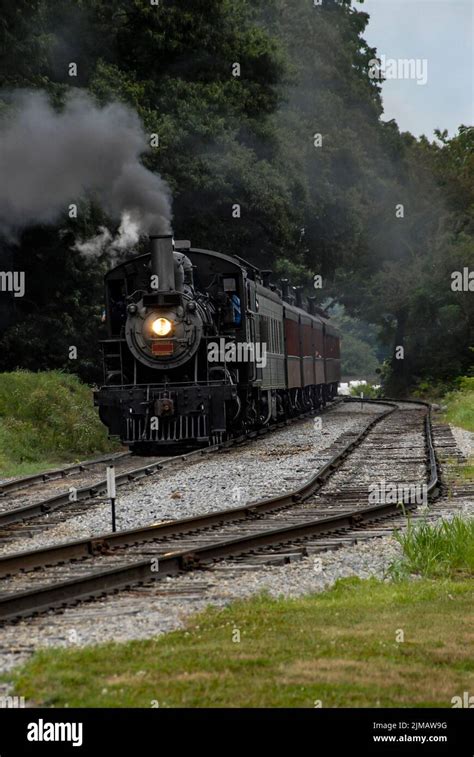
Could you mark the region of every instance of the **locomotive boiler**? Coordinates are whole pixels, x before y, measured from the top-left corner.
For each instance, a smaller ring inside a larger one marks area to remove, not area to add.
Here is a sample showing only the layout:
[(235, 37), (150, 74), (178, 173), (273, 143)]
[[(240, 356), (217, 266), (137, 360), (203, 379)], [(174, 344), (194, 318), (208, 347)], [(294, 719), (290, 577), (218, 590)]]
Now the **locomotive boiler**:
[(261, 428), (274, 421), (316, 409), (336, 395), (340, 372), (339, 334), (322, 312), (282, 280), (280, 289), (270, 283), (269, 272), (259, 270), (239, 257), (192, 247), (189, 242), (173, 242), (172, 236), (155, 236), (150, 238), (150, 252), (125, 261), (107, 273), (105, 283), (107, 338), (102, 341), (104, 384), (95, 393), (95, 403), (111, 436), (117, 437), (137, 453), (147, 454), (171, 445), (206, 445), (219, 442), (235, 432)]

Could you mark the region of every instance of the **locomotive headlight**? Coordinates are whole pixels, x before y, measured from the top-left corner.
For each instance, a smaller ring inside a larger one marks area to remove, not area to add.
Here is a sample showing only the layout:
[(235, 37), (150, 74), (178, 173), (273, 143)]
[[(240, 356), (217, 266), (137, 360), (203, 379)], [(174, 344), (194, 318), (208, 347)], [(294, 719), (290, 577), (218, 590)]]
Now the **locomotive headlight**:
[(166, 318), (161, 317), (156, 319), (152, 322), (151, 327), (152, 331), (158, 336), (163, 337), (169, 335), (172, 329), (172, 322)]

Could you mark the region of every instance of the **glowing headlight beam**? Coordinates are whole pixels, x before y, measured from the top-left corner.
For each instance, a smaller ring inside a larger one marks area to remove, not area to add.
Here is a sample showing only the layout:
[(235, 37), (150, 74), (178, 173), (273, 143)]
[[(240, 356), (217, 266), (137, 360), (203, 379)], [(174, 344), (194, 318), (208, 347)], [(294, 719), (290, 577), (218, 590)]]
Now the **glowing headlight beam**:
[(163, 337), (169, 335), (172, 329), (172, 322), (166, 318), (160, 317), (153, 321), (151, 325), (152, 332), (158, 336)]

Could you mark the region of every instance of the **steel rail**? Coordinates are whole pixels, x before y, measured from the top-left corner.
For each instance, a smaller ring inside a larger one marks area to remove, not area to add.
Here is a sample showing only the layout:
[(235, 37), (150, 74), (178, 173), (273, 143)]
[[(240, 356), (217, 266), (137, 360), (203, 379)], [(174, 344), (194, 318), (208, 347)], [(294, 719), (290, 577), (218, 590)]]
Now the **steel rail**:
[[(328, 534), (358, 527), (369, 522), (400, 514), (400, 502), (371, 506), (340, 514), (292, 525), (221, 540), (204, 546), (191, 549), (170, 551), (159, 557), (159, 570), (152, 569), (150, 559), (136, 561), (112, 568), (96, 571), (80, 577), (0, 597), (0, 621), (7, 621), (99, 596), (176, 574), (188, 570), (207, 566), (216, 560), (261, 549), (273, 545), (278, 545), (305, 539), (318, 534)], [(223, 522), (223, 517), (234, 519), (248, 511), (247, 517), (256, 517), (267, 508), (272, 509), (300, 501), (310, 496), (343, 461), (354, 447), (358, 445), (375, 424), (395, 411), (397, 404), (379, 415), (355, 439), (336, 455), (307, 482), (299, 488), (279, 497), (274, 497), (252, 505), (176, 522), (160, 524), (150, 529), (144, 529), (107, 536), (118, 540), (122, 538), (125, 544), (130, 543), (132, 533), (136, 538), (141, 531), (141, 537), (133, 541), (143, 540), (143, 536), (152, 540), (171, 532), (178, 527), (188, 531), (198, 521), (206, 525)], [(438, 482), (438, 475), (428, 411), (424, 426), (430, 472), (429, 487), (430, 496), (434, 497)], [(101, 549), (117, 546), (119, 541), (107, 545), (107, 539), (100, 544), (100, 540), (91, 539), (54, 547), (49, 549), (79, 549), (77, 556), (81, 557), (81, 551), (85, 546), (90, 554), (97, 554)], [(417, 503), (409, 492), (402, 497), (403, 511), (414, 508)], [(393, 404), (392, 400), (377, 400), (377, 404)], [(34, 560), (34, 551), (26, 554)], [(21, 553), (10, 558), (21, 558)], [(56, 551), (56, 559), (62, 556)]]
[[(258, 430), (248, 432), (218, 444), (184, 453), (152, 463), (147, 464), (125, 472), (116, 474), (116, 486), (119, 487), (131, 482), (153, 475), (160, 470), (194, 458), (204, 457), (209, 454), (228, 448), (306, 419), (313, 416), (313, 413), (304, 413), (297, 417), (286, 420)], [(95, 483), (74, 489), (73, 493), (68, 490), (28, 505), (7, 510), (0, 511), (0, 528), (9, 525), (52, 512), (58, 508), (97, 497), (107, 493), (107, 480), (103, 479)], [(342, 401), (336, 401), (316, 413), (320, 415), (329, 412), (339, 405)]]
[[(283, 544), (316, 535), (324, 535), (359, 526), (387, 516), (400, 514), (400, 504), (385, 504), (368, 507), (349, 514), (331, 516), (288, 527), (288, 526), (247, 536), (224, 540), (198, 548), (167, 553), (160, 557), (157, 571), (152, 570), (152, 559), (136, 561), (130, 564), (90, 574), (82, 577), (5, 596), (0, 598), (0, 621), (7, 621), (100, 596), (173, 575), (186, 571), (205, 567), (216, 560), (260, 549), (265, 546)], [(417, 504), (406, 502), (405, 509), (413, 509)]]
[(266, 513), (281, 509), (303, 501), (317, 492), (337, 468), (371, 431), (374, 426), (395, 410), (391, 408), (371, 420), (361, 432), (317, 471), (314, 475), (300, 486), (282, 494), (237, 507), (133, 529), (57, 544), (42, 548), (0, 556), (0, 578), (22, 570), (51, 565), (74, 559), (79, 559), (95, 555), (108, 553), (115, 548), (187, 533), (248, 518), (258, 518)]
[(39, 483), (48, 483), (51, 481), (65, 478), (69, 475), (86, 471), (90, 468), (101, 463), (121, 459), (132, 455), (128, 450), (123, 452), (111, 453), (102, 457), (71, 464), (63, 467), (45, 471), (18, 478), (14, 478), (10, 480), (0, 480), (0, 497), (4, 497), (6, 493), (27, 488)]
[[(67, 490), (37, 502), (9, 510), (0, 511), (0, 527), (23, 521), (27, 519), (51, 512), (63, 506), (97, 497), (107, 492), (107, 480), (103, 479), (83, 487), (74, 488), (74, 492)], [(152, 475), (165, 467), (169, 467), (190, 457), (197, 454), (202, 454), (202, 449), (157, 462), (116, 474), (116, 485), (120, 487), (130, 482)], [(211, 450), (214, 448), (206, 448), (206, 452)]]
[(415, 404), (423, 406), (427, 408), (427, 414), (425, 420), (425, 442), (430, 465), (430, 478), (427, 487), (427, 491), (434, 498), (439, 494), (440, 488), (440, 482), (439, 467), (436, 458), (432, 432), (432, 404), (426, 401), (417, 399), (398, 399), (390, 398), (368, 399), (363, 399), (352, 397), (344, 397), (344, 402), (365, 402), (369, 404), (380, 404), (380, 402), (394, 404)]
[[(192, 549), (171, 551), (159, 557), (159, 571), (152, 570), (150, 559), (136, 561), (113, 568), (92, 572), (88, 575), (0, 597), (0, 621), (6, 621), (101, 595), (191, 569), (204, 566), (217, 559), (243, 553), (270, 545), (280, 544), (318, 534), (326, 534), (343, 529), (353, 528), (364, 523), (400, 513), (399, 503), (372, 506), (348, 513), (321, 518), (300, 524), (263, 531), (241, 537), (219, 540), (212, 544)], [(84, 549), (90, 554), (96, 554), (118, 545), (120, 539), (123, 545), (176, 533), (177, 528), (185, 531), (196, 530), (198, 521), (201, 527), (224, 522), (223, 518), (234, 520), (239, 517), (256, 517), (266, 511), (304, 500), (316, 491), (378, 422), (395, 411), (395, 405), (371, 420), (365, 429), (317, 472), (311, 479), (296, 490), (248, 506), (175, 522), (160, 524), (154, 527), (113, 535), (108, 535), (108, 539), (83, 540), (50, 548), (50, 556), (59, 562), (85, 556)], [(405, 495), (404, 504), (407, 509), (415, 506), (416, 502), (411, 502), (410, 495)], [(77, 550), (74, 555), (57, 552), (62, 549)], [(34, 551), (28, 554), (30, 568), (35, 560)], [(41, 564), (41, 558), (38, 553), (36, 557)], [(379, 404), (389, 404), (380, 400)], [(16, 558), (12, 556), (3, 560)]]

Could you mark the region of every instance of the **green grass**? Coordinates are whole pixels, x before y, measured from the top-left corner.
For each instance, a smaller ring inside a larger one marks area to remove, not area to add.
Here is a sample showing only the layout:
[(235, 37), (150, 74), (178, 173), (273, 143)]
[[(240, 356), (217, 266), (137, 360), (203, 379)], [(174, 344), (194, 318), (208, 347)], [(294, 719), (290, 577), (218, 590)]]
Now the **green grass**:
[(111, 450), (115, 448), (107, 438), (106, 430), (100, 421), (93, 405), (91, 388), (81, 383), (76, 376), (55, 371), (39, 373), (23, 371), (0, 374), (0, 477), (26, 474)]
[(447, 409), (444, 414), (444, 421), (465, 429), (474, 432), (474, 377), (464, 377), (459, 380), (459, 391), (448, 393), (443, 399), (443, 404), (447, 404)]
[(396, 583), (346, 579), (325, 593), (301, 598), (276, 600), (264, 595), (236, 603), (224, 609), (212, 608), (192, 618), (186, 629), (149, 640), (72, 649), (49, 649), (36, 654), (15, 676), (15, 693), (40, 706), (115, 707), (223, 707), (313, 707), (319, 699), (324, 707), (450, 707), (452, 697), (474, 690), (474, 661), (471, 653), (474, 640), (474, 588), (472, 580), (405, 581)]
[(395, 575), (417, 574), (429, 578), (440, 577), (454, 577), (458, 575), (474, 576), (474, 519), (465, 520), (457, 515), (450, 520), (443, 520), (433, 524), (423, 523), (413, 526), (409, 519), (406, 532), (396, 532), (396, 537), (403, 549), (403, 558), (392, 567), (391, 572)]

